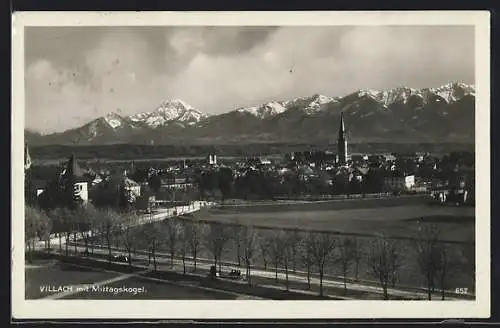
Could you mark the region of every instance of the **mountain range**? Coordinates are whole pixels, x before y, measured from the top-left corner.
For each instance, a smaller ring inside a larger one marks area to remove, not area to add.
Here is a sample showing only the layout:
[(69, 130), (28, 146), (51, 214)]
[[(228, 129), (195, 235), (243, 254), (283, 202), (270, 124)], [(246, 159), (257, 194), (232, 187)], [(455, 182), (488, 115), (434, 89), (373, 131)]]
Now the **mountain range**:
[(155, 110), (127, 116), (111, 113), (96, 119), (82, 126), (57, 133), (45, 135), (26, 130), (25, 138), (28, 143), (35, 145), (64, 144), (69, 145), (94, 145), (123, 143), (138, 144), (229, 144), (288, 142), (335, 142), (339, 125), (340, 113), (343, 112), (349, 142), (391, 142), (395, 143), (442, 142), (455, 142), (474, 143), (475, 86), (454, 82), (436, 88), (415, 89), (404, 87), (381, 91), (373, 90), (360, 90), (341, 97), (332, 97), (318, 94), (284, 101), (274, 101), (250, 107), (237, 108), (225, 113), (216, 115), (208, 115), (194, 108), (182, 100), (173, 99), (162, 102)]

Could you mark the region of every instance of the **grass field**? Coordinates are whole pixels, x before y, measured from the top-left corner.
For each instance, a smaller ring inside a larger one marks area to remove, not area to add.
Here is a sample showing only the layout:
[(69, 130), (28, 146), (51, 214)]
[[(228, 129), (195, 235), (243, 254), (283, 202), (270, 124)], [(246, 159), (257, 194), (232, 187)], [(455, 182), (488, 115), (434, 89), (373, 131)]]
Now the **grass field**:
[[(414, 286), (423, 286), (425, 282), (416, 262), (416, 253), (414, 241), (419, 223), (427, 223), (435, 225), (441, 231), (440, 240), (450, 245), (449, 256), (453, 266), (453, 272), (448, 281), (450, 287), (456, 288), (465, 287), (472, 289), (474, 284), (473, 275), (474, 263), (463, 255), (464, 250), (469, 254), (474, 252), (475, 230), (475, 212), (473, 207), (429, 206), (420, 198), (397, 199), (393, 198), (385, 200), (357, 200), (311, 204), (268, 206), (227, 207), (205, 211), (189, 218), (206, 222), (220, 222), (230, 224), (242, 224), (262, 228), (261, 232), (277, 229), (297, 229), (301, 231), (323, 231), (336, 232), (341, 235), (356, 236), (363, 245), (366, 254), (371, 240), (379, 234), (399, 240), (399, 247), (403, 264), (399, 271), (399, 283)], [(226, 247), (225, 259), (235, 261), (235, 245), (231, 240)], [(362, 260), (359, 267), (359, 278), (364, 279), (374, 279), (367, 274), (368, 268), (366, 262)], [(327, 266), (327, 273), (332, 274), (340, 274), (339, 266), (332, 257)], [(256, 265), (263, 265), (262, 259), (256, 258)], [(297, 269), (306, 270), (298, 260)], [(204, 250), (203, 255), (209, 257), (210, 253)], [(348, 275), (352, 276), (352, 269)]]
[(474, 207), (431, 206), (424, 204), (419, 204), (410, 198), (408, 206), (395, 203), (387, 203), (382, 206), (374, 207), (374, 201), (355, 201), (320, 203), (314, 209), (314, 204), (273, 206), (230, 207), (210, 210), (193, 216), (194, 219), (210, 222), (220, 222), (230, 224), (240, 224), (265, 228), (273, 228), (296, 229), (308, 231), (325, 231), (364, 236), (382, 234), (390, 237), (401, 238), (411, 238), (415, 235), (418, 223), (431, 223), (437, 226), (442, 232), (441, 240), (453, 242), (473, 242), (475, 228)]

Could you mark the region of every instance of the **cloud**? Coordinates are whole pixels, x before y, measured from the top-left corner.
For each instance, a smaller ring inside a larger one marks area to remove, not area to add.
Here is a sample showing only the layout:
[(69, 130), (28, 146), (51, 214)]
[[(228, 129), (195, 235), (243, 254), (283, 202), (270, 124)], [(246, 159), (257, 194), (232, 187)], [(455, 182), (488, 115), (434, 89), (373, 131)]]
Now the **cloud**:
[(455, 80), (474, 83), (474, 27), (374, 26), (344, 26), (340, 27), (136, 27), (28, 28), (26, 36), (26, 127), (47, 132), (75, 127), (104, 114), (119, 110), (124, 114), (153, 110), (165, 98), (180, 98), (207, 113), (220, 113), (242, 106), (254, 105), (270, 100), (291, 98), (319, 93), (335, 96), (366, 88), (383, 89), (406, 85), (417, 88), (437, 86)]

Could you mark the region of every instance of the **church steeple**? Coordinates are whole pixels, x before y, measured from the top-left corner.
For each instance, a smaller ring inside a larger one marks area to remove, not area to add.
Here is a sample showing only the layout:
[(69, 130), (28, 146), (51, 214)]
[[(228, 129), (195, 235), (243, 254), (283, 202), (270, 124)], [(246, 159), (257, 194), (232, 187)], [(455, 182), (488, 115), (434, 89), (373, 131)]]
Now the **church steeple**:
[(29, 151), (28, 145), (29, 144), (25, 143), (24, 154), (24, 170), (26, 171), (30, 169), (32, 164), (31, 157)]
[(338, 164), (341, 165), (345, 165), (347, 162), (347, 142), (345, 134), (345, 126), (344, 121), (343, 112), (341, 112), (340, 117), (340, 124), (338, 134), (337, 146), (338, 148)]

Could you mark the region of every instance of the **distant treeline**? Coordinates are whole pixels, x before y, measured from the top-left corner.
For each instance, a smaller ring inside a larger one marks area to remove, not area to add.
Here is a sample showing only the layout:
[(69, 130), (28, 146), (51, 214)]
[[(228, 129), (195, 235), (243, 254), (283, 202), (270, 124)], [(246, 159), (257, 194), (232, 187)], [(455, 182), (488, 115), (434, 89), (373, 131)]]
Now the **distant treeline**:
[[(288, 144), (276, 143), (270, 144), (262, 143), (260, 144), (232, 145), (144, 145), (124, 144), (84, 146), (64, 145), (34, 146), (30, 148), (31, 156), (36, 160), (60, 159), (68, 157), (72, 152), (79, 159), (89, 159), (96, 158), (120, 160), (143, 159), (153, 159), (177, 157), (196, 157), (205, 156), (210, 153), (215, 153), (219, 156), (248, 157), (255, 156), (267, 156), (296, 151), (313, 150), (330, 150), (336, 153), (336, 145), (322, 144)], [(379, 153), (383, 152), (398, 153), (420, 152), (439, 153), (448, 153), (454, 151), (474, 151), (474, 144), (446, 143), (437, 143), (433, 144), (427, 143), (401, 144), (395, 143), (365, 143), (361, 144), (349, 144), (349, 153)]]

